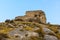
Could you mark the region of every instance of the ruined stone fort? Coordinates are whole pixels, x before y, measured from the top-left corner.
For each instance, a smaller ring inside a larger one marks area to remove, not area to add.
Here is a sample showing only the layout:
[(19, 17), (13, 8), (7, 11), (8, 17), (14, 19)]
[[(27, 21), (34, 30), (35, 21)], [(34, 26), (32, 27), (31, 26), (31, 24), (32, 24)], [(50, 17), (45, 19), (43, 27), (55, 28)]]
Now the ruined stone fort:
[(35, 11), (26, 11), (26, 15), (24, 16), (18, 16), (14, 19), (17, 21), (19, 20), (20, 21), (25, 21), (32, 22), (43, 23), (45, 24), (46, 22), (46, 18), (45, 13), (41, 10), (37, 10)]

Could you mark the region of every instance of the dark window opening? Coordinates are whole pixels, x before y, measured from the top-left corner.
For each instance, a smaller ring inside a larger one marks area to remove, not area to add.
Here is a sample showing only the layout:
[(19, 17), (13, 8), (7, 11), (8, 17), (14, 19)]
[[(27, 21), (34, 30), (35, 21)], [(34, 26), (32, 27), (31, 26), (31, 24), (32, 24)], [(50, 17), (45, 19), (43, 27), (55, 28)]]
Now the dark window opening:
[(40, 18), (40, 15), (39, 16)]
[(34, 16), (37, 17), (37, 15)]

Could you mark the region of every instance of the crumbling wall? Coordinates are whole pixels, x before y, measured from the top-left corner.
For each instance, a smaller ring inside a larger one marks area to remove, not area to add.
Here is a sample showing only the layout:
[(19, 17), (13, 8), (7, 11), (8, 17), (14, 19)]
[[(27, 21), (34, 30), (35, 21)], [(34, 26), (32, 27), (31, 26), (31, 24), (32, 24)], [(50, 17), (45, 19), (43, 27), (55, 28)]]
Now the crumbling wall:
[(29, 21), (29, 18), (31, 20), (32, 19), (36, 21), (36, 22), (45, 23), (46, 23), (46, 18), (45, 13), (41, 10), (38, 10), (34, 11), (26, 11), (26, 15), (24, 16), (19, 16), (14, 19), (21, 19), (25, 21)]

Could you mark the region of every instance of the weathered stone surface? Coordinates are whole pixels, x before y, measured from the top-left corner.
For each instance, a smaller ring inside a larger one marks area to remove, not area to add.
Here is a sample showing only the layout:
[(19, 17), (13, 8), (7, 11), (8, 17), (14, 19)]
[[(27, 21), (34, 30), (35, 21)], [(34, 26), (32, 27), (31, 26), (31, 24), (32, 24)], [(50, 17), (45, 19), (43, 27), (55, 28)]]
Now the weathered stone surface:
[[(37, 20), (34, 22), (38, 22), (39, 21), (39, 22), (44, 23), (46, 23), (46, 18), (45, 14), (42, 10), (39, 10), (35, 11), (26, 11), (26, 15), (24, 16), (19, 16), (15, 18), (17, 20), (18, 19), (26, 21), (29, 19), (31, 19), (38, 18), (34, 20)], [(38, 20), (38, 19), (39, 19), (39, 20)]]
[(54, 31), (53, 31), (49, 29), (44, 27), (43, 30), (45, 34), (54, 34), (55, 35)]
[(58, 40), (58, 38), (54, 36), (50, 35), (45, 35), (44, 38), (46, 40)]

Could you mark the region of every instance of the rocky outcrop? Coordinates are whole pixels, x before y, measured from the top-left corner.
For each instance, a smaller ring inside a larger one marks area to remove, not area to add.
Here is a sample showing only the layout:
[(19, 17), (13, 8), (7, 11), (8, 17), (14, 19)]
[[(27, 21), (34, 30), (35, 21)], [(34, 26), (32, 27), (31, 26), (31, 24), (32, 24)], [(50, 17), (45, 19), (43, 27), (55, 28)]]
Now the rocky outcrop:
[(46, 23), (46, 18), (45, 14), (42, 10), (39, 10), (35, 11), (26, 11), (26, 15), (22, 16), (18, 16), (14, 18), (16, 19), (11, 20), (7, 19), (5, 22), (1, 23), (0, 24), (0, 32), (1, 36), (0, 34), (0, 40), (60, 40), (60, 25), (55, 25), (48, 23)]
[(46, 40), (58, 40), (58, 38), (54, 36), (50, 35), (45, 35), (44, 38)]

